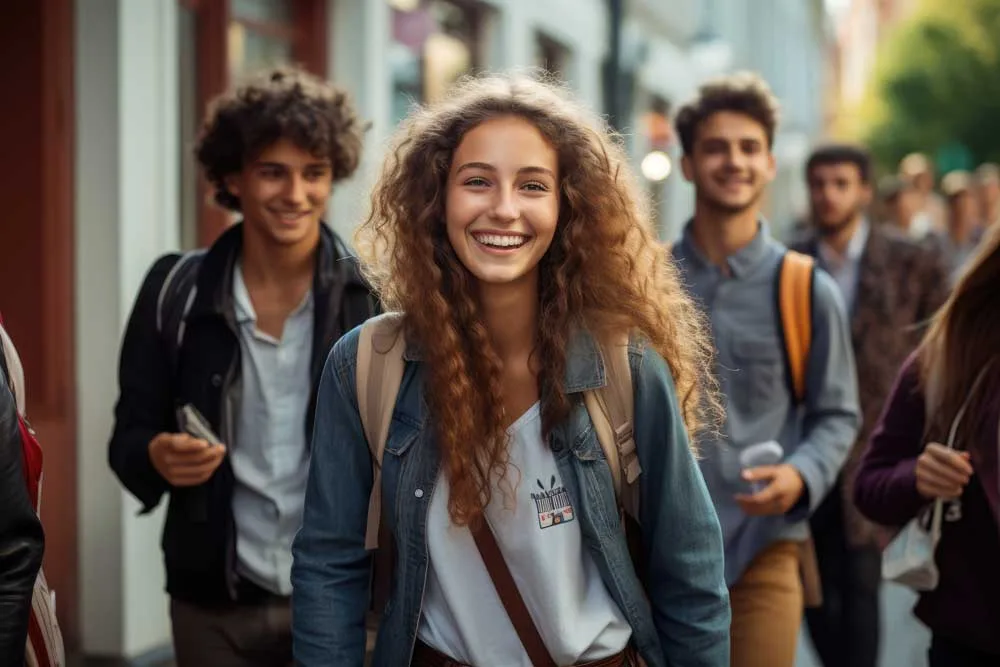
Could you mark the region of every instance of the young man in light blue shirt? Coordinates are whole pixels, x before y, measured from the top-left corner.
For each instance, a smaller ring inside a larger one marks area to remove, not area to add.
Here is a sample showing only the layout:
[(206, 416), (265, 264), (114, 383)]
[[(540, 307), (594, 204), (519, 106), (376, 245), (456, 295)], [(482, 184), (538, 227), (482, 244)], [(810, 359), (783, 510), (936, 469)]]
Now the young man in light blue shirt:
[[(802, 544), (809, 537), (808, 517), (833, 485), (857, 431), (859, 417), (854, 363), (843, 304), (834, 281), (824, 272), (815, 271), (812, 289), (812, 339), (807, 361), (804, 399), (799, 404), (790, 389), (780, 319), (775, 297), (778, 272), (786, 248), (771, 237), (760, 213), (761, 198), (776, 172), (772, 149), (777, 121), (777, 103), (766, 84), (753, 74), (739, 74), (702, 85), (696, 98), (678, 112), (676, 125), (684, 149), (683, 174), (696, 188), (695, 214), (675, 249), (675, 258), (691, 291), (699, 301), (710, 321), (718, 356), (717, 370), (728, 413), (719, 438), (703, 441), (701, 467), (718, 512), (724, 535), (727, 579), (732, 601), (732, 667), (792, 667), (803, 610), (803, 591), (799, 573)], [(775, 440), (784, 453), (777, 465), (741, 468), (740, 454), (750, 446)]]

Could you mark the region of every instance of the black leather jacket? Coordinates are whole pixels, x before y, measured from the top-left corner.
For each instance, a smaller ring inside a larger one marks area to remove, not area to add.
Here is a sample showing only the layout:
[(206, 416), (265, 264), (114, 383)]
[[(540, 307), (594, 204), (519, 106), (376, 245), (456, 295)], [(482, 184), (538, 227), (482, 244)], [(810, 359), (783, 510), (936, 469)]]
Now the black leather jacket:
[(0, 367), (0, 665), (23, 666), (31, 599), (34, 583), (42, 563), (44, 536), (40, 522), (31, 504), (24, 479), (21, 443), (14, 398), (9, 389), (4, 371)]

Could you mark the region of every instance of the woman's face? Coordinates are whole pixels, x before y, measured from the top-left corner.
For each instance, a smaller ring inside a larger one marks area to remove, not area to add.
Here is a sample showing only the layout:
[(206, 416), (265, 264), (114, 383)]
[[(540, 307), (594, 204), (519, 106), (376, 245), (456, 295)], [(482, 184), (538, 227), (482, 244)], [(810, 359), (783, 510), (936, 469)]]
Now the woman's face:
[(497, 285), (514, 285), (537, 281), (538, 265), (552, 243), (559, 215), (559, 176), (557, 152), (532, 123), (515, 116), (506, 116), (486, 121), (467, 132), (455, 150), (447, 182), (445, 215), (448, 238), (457, 256), (466, 269), (482, 283)]

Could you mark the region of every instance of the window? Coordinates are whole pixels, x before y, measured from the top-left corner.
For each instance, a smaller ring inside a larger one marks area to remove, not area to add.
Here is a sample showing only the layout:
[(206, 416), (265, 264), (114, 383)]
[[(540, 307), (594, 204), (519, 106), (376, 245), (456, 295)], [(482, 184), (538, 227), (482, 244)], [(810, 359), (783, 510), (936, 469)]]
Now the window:
[(567, 76), (566, 69), (569, 58), (569, 49), (559, 42), (543, 33), (538, 32), (535, 39), (535, 65), (561, 80), (565, 80)]
[(179, 190), (181, 223), (181, 245), (185, 249), (209, 245), (232, 220), (232, 216), (210, 202), (210, 188), (200, 175), (193, 151), (200, 125), (212, 99), (226, 90), (232, 82), (257, 69), (288, 63), (297, 63), (313, 73), (326, 76), (327, 45), (326, 0), (178, 0), (179, 116), (181, 149)]
[(286, 0), (231, 0), (231, 17), (227, 32), (227, 59), (230, 78), (235, 80), (245, 73), (263, 68), (291, 62), (295, 35), (291, 6)]
[(389, 0), (392, 10), (393, 45), (389, 57), (393, 83), (393, 117), (396, 122), (404, 118), (412, 102), (432, 102), (441, 98), (455, 80), (481, 65), (483, 8), (477, 5), (453, 0)]

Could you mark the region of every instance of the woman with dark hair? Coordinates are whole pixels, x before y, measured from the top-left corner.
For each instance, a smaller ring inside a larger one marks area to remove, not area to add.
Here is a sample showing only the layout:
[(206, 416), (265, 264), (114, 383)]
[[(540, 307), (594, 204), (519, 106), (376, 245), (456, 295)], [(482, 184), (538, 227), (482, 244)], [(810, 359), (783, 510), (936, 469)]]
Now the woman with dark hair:
[[(624, 666), (640, 658), (651, 667), (729, 665), (729, 616), (720, 527), (690, 445), (689, 434), (717, 420), (709, 341), (702, 322), (654, 234), (623, 149), (600, 120), (556, 87), (526, 77), (493, 77), (463, 81), (444, 102), (416, 111), (403, 125), (373, 193), (373, 208), (358, 237), (364, 268), (387, 307), (402, 314), (406, 364), (381, 467), (381, 515), (396, 544), (391, 589), (374, 646), (373, 665), (537, 666), (490, 568), (477, 550), (486, 533), (494, 538), (533, 626), (547, 656), (540, 664)], [(359, 412), (356, 378), (360, 333), (356, 330), (339, 341), (327, 362), (320, 388), (304, 519), (293, 549), (293, 634), (296, 663), (305, 666), (363, 664), (371, 557), (366, 550), (366, 515), (375, 476)], [(583, 396), (607, 383), (604, 351), (625, 338), (634, 404), (633, 434), (642, 473), (638, 475), (641, 578), (632, 566), (611, 474)]]
[(0, 665), (16, 667), (24, 664), (27, 637), (34, 585), (41, 566), (44, 548), (44, 536), (39, 519), (32, 505), (24, 472), (21, 435), (19, 428), (18, 410), (2, 345), (0, 347)]
[[(931, 667), (981, 667), (1000, 665), (1000, 486), (998, 482), (998, 429), (1000, 417), (1000, 228), (990, 230), (947, 302), (936, 315), (919, 348), (905, 364), (863, 458), (854, 487), (857, 507), (872, 520), (888, 526), (902, 526), (923, 512), (934, 500), (944, 500), (942, 530), (935, 557), (940, 579), (935, 589), (921, 593), (915, 612), (934, 634), (929, 654)], [(953, 423), (958, 424), (952, 447), (945, 446)]]

